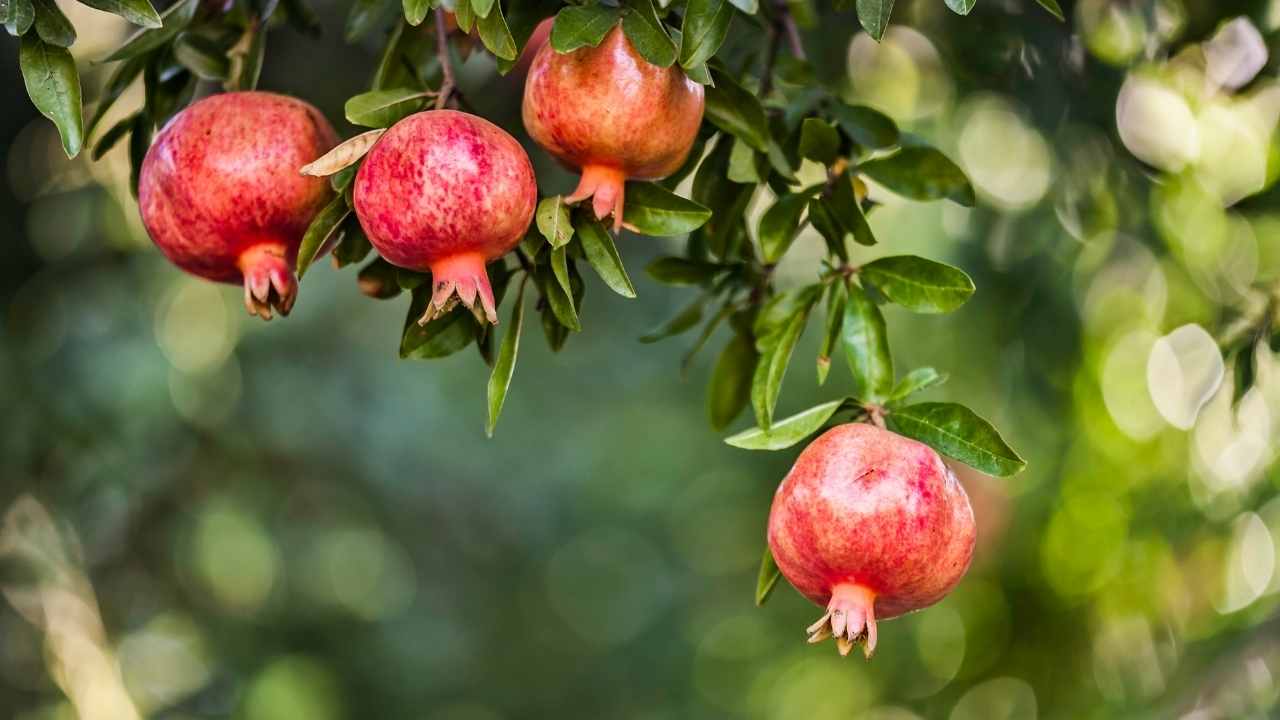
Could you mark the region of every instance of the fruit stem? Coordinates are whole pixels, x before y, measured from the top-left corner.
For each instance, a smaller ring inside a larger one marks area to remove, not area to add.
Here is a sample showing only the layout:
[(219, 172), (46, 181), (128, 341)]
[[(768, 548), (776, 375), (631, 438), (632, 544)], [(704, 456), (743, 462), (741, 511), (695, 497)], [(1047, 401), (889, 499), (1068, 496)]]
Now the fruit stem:
[(439, 110), (444, 108), (454, 91), (455, 85), (455, 79), (451, 62), (447, 33), (444, 6), (436, 7), (434, 21), (437, 45), (436, 51), (442, 74), (442, 82), (435, 103), (435, 109)]
[(265, 242), (250, 247), (240, 254), (237, 263), (244, 280), (244, 303), (249, 314), (258, 316), (265, 320), (271, 320), (273, 306), (283, 317), (288, 315), (296, 300), (298, 286), (292, 262), (283, 243)]
[(864, 586), (854, 583), (841, 583), (834, 586), (826, 612), (821, 618), (807, 629), (809, 643), (816, 643), (834, 636), (839, 653), (846, 657), (856, 643), (862, 642), (864, 655), (868, 660), (873, 655), (877, 641), (877, 629), (874, 611), (875, 592)]
[(625, 186), (626, 177), (622, 170), (607, 166), (590, 164), (583, 166), (580, 182), (572, 194), (565, 198), (565, 202), (572, 204), (591, 198), (593, 211), (597, 219), (602, 220), (612, 214), (614, 232), (620, 230), (623, 225)]

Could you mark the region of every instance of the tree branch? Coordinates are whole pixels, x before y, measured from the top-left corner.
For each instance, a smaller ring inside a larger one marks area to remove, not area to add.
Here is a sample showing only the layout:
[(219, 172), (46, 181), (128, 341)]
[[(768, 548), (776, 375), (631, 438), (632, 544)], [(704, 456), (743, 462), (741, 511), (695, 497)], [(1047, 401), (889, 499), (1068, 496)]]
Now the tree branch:
[(435, 103), (435, 110), (443, 109), (447, 104), (455, 89), (455, 79), (451, 63), (447, 32), (445, 26), (445, 11), (442, 6), (435, 9), (434, 21), (437, 44), (436, 50), (442, 74), (442, 82)]

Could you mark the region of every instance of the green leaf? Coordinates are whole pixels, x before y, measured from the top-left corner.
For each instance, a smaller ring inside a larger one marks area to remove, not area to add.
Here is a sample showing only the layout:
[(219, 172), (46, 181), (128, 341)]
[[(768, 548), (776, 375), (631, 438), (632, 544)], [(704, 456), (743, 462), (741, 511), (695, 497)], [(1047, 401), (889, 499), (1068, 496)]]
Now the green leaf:
[(757, 184), (765, 182), (768, 173), (767, 168), (761, 168), (761, 162), (762, 156), (754, 150), (744, 141), (739, 138), (734, 138), (731, 144), (732, 148), (730, 153), (727, 177), (730, 181), (740, 184)]
[(582, 47), (596, 47), (616, 24), (619, 17), (619, 9), (602, 5), (589, 5), (587, 6), (567, 6), (556, 15), (550, 38), (551, 45), (556, 52), (567, 53)]
[(569, 243), (573, 236), (574, 232), (569, 213), (568, 207), (564, 205), (562, 197), (558, 195), (546, 198), (538, 204), (535, 217), (537, 227), (553, 248), (562, 248)]
[(524, 299), (523, 284), (521, 284), (512, 307), (510, 323), (504, 334), (487, 386), (487, 397), (488, 415), (485, 434), (492, 437), (498, 419), (501, 413), (510, 384), (519, 349), (519, 342), (524, 319)]
[(1037, 0), (1037, 3), (1043, 8), (1054, 16), (1059, 21), (1065, 22), (1065, 16), (1057, 0)]
[(829, 194), (823, 201), (830, 213), (858, 244), (869, 246), (876, 244), (876, 240), (854, 192), (852, 173), (847, 172), (832, 184)]
[[(332, 255), (339, 268), (362, 261), (372, 251), (372, 247), (360, 224), (357, 216), (353, 213), (349, 214), (340, 228), (341, 240), (332, 251)], [(401, 280), (403, 269), (391, 266), (391, 280), (399, 289), (407, 289)]]
[(728, 0), (732, 5), (745, 14), (749, 15), (753, 15), (758, 12), (759, 4), (758, 0)]
[(152, 136), (152, 125), (144, 113), (138, 113), (135, 117), (134, 124), (129, 139), (130, 169), (130, 187), (132, 195), (137, 199), (140, 172), (146, 154), (149, 148)]
[(146, 28), (162, 28), (162, 19), (148, 0), (78, 0), (83, 4), (98, 10), (111, 13), (119, 16), (131, 23)]
[(758, 573), (755, 597), (755, 603), (757, 607), (762, 607), (771, 595), (780, 577), (780, 572), (767, 544), (766, 545)]
[(566, 248), (562, 246), (554, 249), (551, 254), (551, 267), (555, 278), (562, 293), (564, 300), (562, 321), (570, 321), (565, 323), (571, 330), (580, 331), (581, 327), (573, 301), (573, 290), (570, 278)]
[[(679, 57), (681, 66), (687, 68), (705, 63), (713, 57), (727, 37), (734, 11), (733, 6), (726, 0), (689, 0), (686, 6), (682, 27)], [(713, 72), (713, 78), (718, 86), (719, 80)]]
[(394, 12), (394, 5), (387, 0), (354, 0), (349, 9), (345, 24), (344, 37), (348, 44), (353, 44), (362, 38), (375, 28), (383, 24)]
[(965, 406), (952, 403), (919, 403), (894, 410), (886, 416), (889, 427), (900, 434), (923, 442), (939, 452), (988, 474), (1000, 477), (1012, 476), (1025, 468), (1025, 463), (990, 424)]
[(504, 16), (500, 3), (495, 2), (492, 12), (486, 17), (477, 19), (477, 26), (482, 43), (493, 55), (502, 60), (515, 60), (518, 54), (518, 49)]
[(54, 123), (58, 130), (64, 151), (69, 158), (74, 157), (80, 152), (85, 139), (80, 82), (74, 59), (67, 49), (43, 42), (38, 33), (28, 33), (22, 37), (19, 53), (19, 63), (27, 92), (37, 110)]
[(815, 197), (809, 200), (808, 209), (808, 218), (811, 224), (823, 237), (827, 244), (829, 253), (836, 255), (842, 262), (847, 263), (849, 258), (847, 245), (845, 241), (846, 231), (828, 207), (825, 198)]
[(296, 272), (299, 279), (303, 277), (306, 271), (316, 258), (322, 257), (326, 248), (331, 248), (340, 237), (338, 229), (351, 210), (343, 196), (339, 195), (329, 202), (313, 220), (308, 227), (299, 246), (296, 264)]
[(469, 1), (474, 12), (477, 18), (486, 18), (491, 14), (493, 7), (497, 4), (496, 0), (462, 0)]
[(929, 147), (906, 147), (890, 156), (874, 159), (862, 164), (859, 170), (895, 193), (914, 200), (927, 201), (949, 198), (963, 206), (972, 206), (975, 202), (973, 189), (963, 171), (940, 151)]
[(624, 222), (639, 234), (664, 237), (686, 234), (703, 225), (711, 216), (710, 210), (692, 201), (682, 197), (654, 183), (638, 182), (628, 182), (625, 189)]
[(424, 326), (418, 324), (418, 320), (425, 312), (430, 301), (432, 290), (431, 284), (427, 283), (414, 290), (412, 303), (406, 318), (399, 352), (401, 359), (429, 359), (445, 357), (465, 348), (475, 340), (475, 322), (470, 312), (460, 305), (444, 315), (433, 320)]
[(677, 48), (659, 18), (651, 0), (626, 0), (627, 10), (623, 17), (622, 28), (632, 46), (645, 60), (659, 67), (670, 67), (677, 59)]
[(10, 0), (11, 4), (5, 22), (7, 32), (14, 36), (24, 36), (33, 26), (35, 19), (35, 9), (32, 0)]
[(707, 300), (706, 296), (700, 296), (668, 321), (638, 338), (641, 343), (649, 344), (683, 333), (696, 326), (702, 318), (703, 310)]
[(688, 78), (701, 85), (706, 86), (712, 86), (713, 84), (708, 64), (706, 63), (701, 63), (684, 69)]
[(348, 99), (344, 106), (344, 112), (348, 121), (354, 124), (374, 128), (384, 128), (389, 127), (405, 117), (422, 110), (426, 103), (427, 92), (409, 88), (397, 88), (385, 90), (377, 90), (354, 96)]
[(791, 320), (797, 313), (806, 311), (820, 299), (823, 287), (819, 284), (815, 284), (785, 291), (772, 296), (755, 316), (752, 331), (756, 339), (757, 347), (762, 351), (774, 345)]
[(138, 115), (134, 114), (126, 117), (107, 130), (99, 139), (93, 148), (92, 159), (96, 162), (130, 132)]
[(891, 301), (918, 313), (945, 313), (953, 311), (965, 303), (973, 295), (975, 288), (973, 282), (963, 271), (948, 265), (916, 256), (904, 255), (881, 258), (865, 265), (861, 269), (862, 276)]
[(895, 0), (856, 0), (856, 7), (859, 20), (864, 29), (877, 41), (881, 40), (888, 25)]
[(777, 263), (791, 246), (798, 232), (800, 219), (808, 203), (809, 192), (802, 192), (783, 195), (765, 212), (761, 218), (758, 230), (758, 235), (764, 262), (771, 265)]
[(705, 285), (726, 269), (723, 265), (680, 257), (660, 257), (646, 267), (646, 272), (655, 280), (664, 284), (675, 286), (692, 286)]
[(840, 148), (840, 138), (837, 130), (823, 119), (815, 117), (810, 117), (803, 120), (801, 127), (798, 150), (801, 156), (824, 165), (829, 165), (836, 161)]
[(125, 59), (156, 49), (168, 43), (191, 22), (199, 5), (199, 0), (180, 0), (160, 14), (161, 26), (141, 30), (131, 36), (123, 45), (101, 62), (109, 62)]
[(34, 0), (33, 4), (35, 12), (34, 25), (40, 38), (49, 44), (65, 48), (71, 46), (76, 38), (76, 32), (71, 23), (58, 7), (54, 0)]
[(455, 19), (459, 29), (466, 34), (471, 35), (475, 26), (476, 18), (470, 2), (455, 2)]
[(860, 399), (871, 402), (881, 402), (887, 397), (894, 383), (894, 375), (885, 322), (880, 310), (866, 294), (864, 290), (850, 282), (847, 287), (847, 300), (841, 335), (841, 339), (854, 380), (855, 394)]
[(821, 428), (840, 408), (845, 402), (844, 398), (819, 405), (774, 423), (769, 429), (751, 428), (727, 438), (725, 443), (742, 449), (774, 451), (788, 448), (803, 440)]
[(828, 292), (827, 315), (825, 330), (817, 360), (817, 377), (819, 385), (824, 385), (831, 365), (831, 356), (840, 340), (843, 325), (845, 306), (847, 301), (846, 292), (842, 283), (832, 283)]
[(758, 426), (766, 431), (770, 429), (774, 411), (791, 357), (807, 323), (810, 304), (802, 307), (792, 315), (785, 327), (776, 337), (776, 341), (764, 349), (759, 359), (752, 379), (751, 402), (756, 414)]
[[(357, 275), (357, 283), (361, 293), (368, 297), (379, 299), (387, 299), (398, 296), (402, 291), (398, 281), (398, 269), (379, 256), (361, 269)], [(343, 248), (349, 243), (345, 238), (334, 251), (336, 256), (338, 249)]]
[(844, 132), (861, 147), (872, 150), (882, 150), (896, 146), (901, 138), (899, 129), (893, 120), (879, 111), (860, 105), (849, 105), (839, 102), (832, 103), (831, 111)]
[(968, 14), (976, 4), (976, 0), (946, 0), (946, 5), (954, 12), (963, 16)]
[(636, 292), (624, 266), (612, 237), (598, 219), (585, 212), (575, 214), (573, 226), (587, 260), (605, 283), (617, 294), (630, 298), (636, 297)]
[(712, 253), (720, 257), (727, 257), (744, 233), (742, 219), (757, 188), (755, 184), (739, 184), (729, 181), (726, 176), (732, 153), (732, 147), (737, 141), (731, 137), (721, 133), (712, 149), (702, 161), (694, 177), (691, 196), (695, 201), (712, 210), (712, 216), (700, 231)]
[(947, 379), (947, 375), (940, 373), (932, 367), (923, 367), (915, 369), (899, 380), (888, 397), (888, 404), (892, 405), (917, 392), (944, 383)]
[(402, 0), (403, 12), (406, 22), (415, 27), (419, 25), (425, 20), (427, 15), (432, 10), (430, 0)]
[(713, 368), (707, 392), (707, 405), (710, 424), (717, 432), (722, 431), (734, 420), (749, 403), (752, 377), (759, 358), (753, 338), (749, 334), (738, 332), (729, 342), (720, 353)]
[(199, 78), (211, 81), (222, 81), (227, 79), (230, 73), (230, 63), (225, 52), (206, 37), (185, 32), (174, 45), (173, 50), (175, 59)]
[(767, 118), (759, 99), (740, 85), (733, 77), (713, 66), (710, 71), (715, 84), (705, 90), (705, 116), (717, 127), (749, 144), (754, 149), (761, 152), (767, 152), (769, 148), (769, 130)]

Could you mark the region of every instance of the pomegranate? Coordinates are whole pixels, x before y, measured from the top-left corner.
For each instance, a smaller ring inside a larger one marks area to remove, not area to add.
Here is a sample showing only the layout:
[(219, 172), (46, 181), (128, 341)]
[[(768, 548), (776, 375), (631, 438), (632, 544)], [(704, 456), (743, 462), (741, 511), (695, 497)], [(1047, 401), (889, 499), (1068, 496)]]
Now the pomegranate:
[(459, 300), (481, 319), (497, 323), (495, 302), (485, 267), (486, 262), (501, 257), (516, 246), (530, 224), (538, 198), (533, 168), (525, 151), (514, 138), (499, 127), (477, 116), (452, 110), (434, 110), (410, 115), (385, 132), (369, 152), (355, 178), (354, 199), (356, 213), (372, 245), (385, 260), (400, 267), (432, 272), (433, 296), (421, 324), (451, 309)]
[(523, 99), (523, 120), (530, 137), (563, 163), (581, 170), (581, 181), (566, 201), (573, 203), (591, 198), (595, 215), (602, 220), (612, 213), (615, 230), (622, 226), (626, 179), (653, 180), (664, 178), (681, 167), (692, 147), (704, 112), (703, 86), (689, 79), (677, 65), (665, 68), (651, 64), (636, 52), (619, 26), (611, 30), (597, 47), (584, 47), (561, 55), (548, 43), (539, 50), (530, 68)]
[(234, 92), (207, 97), (182, 110), (165, 125), (146, 154), (140, 171), (138, 195), (142, 220), (152, 240), (176, 266), (196, 276), (219, 282), (243, 283), (245, 304), (248, 312), (270, 320), (273, 309), (286, 316), (295, 302), (298, 285), (293, 269), (298, 247), (311, 220), (331, 195), (327, 179), (300, 175), (298, 169), (331, 149), (338, 138), (319, 110), (301, 100), (265, 92)]
[(802, 594), (827, 610), (820, 620), (808, 628), (810, 643), (835, 636), (840, 654), (845, 655), (861, 640), (868, 659), (876, 647), (876, 622), (932, 605), (944, 597), (963, 577), (972, 557), (975, 541), (974, 516), (966, 492), (936, 452), (924, 444), (871, 425), (858, 423), (838, 426), (823, 434), (803, 451), (776, 492), (768, 523), (768, 544), (782, 575)]

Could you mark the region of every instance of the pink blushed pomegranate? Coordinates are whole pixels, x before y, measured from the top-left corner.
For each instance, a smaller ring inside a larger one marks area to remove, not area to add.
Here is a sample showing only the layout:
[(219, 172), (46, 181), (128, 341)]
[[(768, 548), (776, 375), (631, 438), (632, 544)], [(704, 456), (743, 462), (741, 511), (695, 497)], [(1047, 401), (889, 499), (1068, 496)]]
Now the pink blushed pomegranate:
[(572, 203), (591, 198), (594, 212), (600, 220), (612, 214), (615, 230), (623, 224), (625, 180), (658, 180), (681, 168), (695, 140), (704, 110), (703, 86), (689, 79), (677, 64), (663, 69), (646, 61), (631, 45), (620, 26), (611, 30), (597, 47), (584, 47), (561, 55), (547, 42), (535, 57), (528, 73), (523, 100), (523, 122), (532, 139), (562, 162), (581, 171), (581, 179), (575, 191), (565, 199)]
[(450, 309), (459, 300), (481, 318), (497, 323), (496, 304), (484, 265), (515, 248), (531, 222), (537, 200), (536, 182), (529, 158), (518, 142), (501, 128), (477, 116), (446, 109), (412, 114), (385, 132), (367, 155), (354, 182), (355, 211), (373, 247), (393, 265), (432, 273), (433, 295), (422, 324)]
[(155, 244), (178, 267), (194, 275), (214, 281), (243, 284), (245, 304), (250, 313), (270, 320), (273, 309), (286, 316), (296, 301), (297, 283), (293, 269), (298, 247), (311, 220), (331, 195), (327, 179), (303, 176), (297, 170), (334, 147), (337, 135), (319, 111), (301, 100), (264, 92), (235, 92), (211, 96), (194, 103), (173, 117), (162, 129), (145, 156), (139, 178), (139, 205), (143, 223)]
[(816, 439), (801, 454), (775, 494), (768, 524), (768, 544), (781, 573), (798, 591), (827, 611), (808, 631), (812, 643), (834, 636), (841, 655), (847, 654), (856, 642), (864, 642), (864, 653), (869, 659), (876, 646), (878, 622), (935, 604), (956, 586), (969, 567), (975, 543), (974, 517), (967, 495), (955, 476), (932, 448), (877, 427), (861, 423), (836, 426)]

